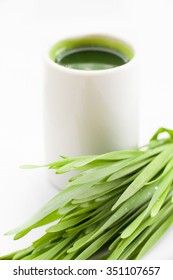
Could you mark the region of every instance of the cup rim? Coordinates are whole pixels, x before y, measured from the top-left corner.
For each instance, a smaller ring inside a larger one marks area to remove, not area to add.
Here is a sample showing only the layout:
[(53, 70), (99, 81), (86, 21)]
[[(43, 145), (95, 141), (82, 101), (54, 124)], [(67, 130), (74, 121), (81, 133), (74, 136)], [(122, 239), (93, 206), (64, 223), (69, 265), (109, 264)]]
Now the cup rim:
[[(67, 74), (79, 75), (84, 76), (92, 76), (103, 75), (121, 71), (125, 70), (132, 66), (136, 62), (137, 58), (137, 51), (133, 44), (129, 39), (124, 39), (126, 38), (118, 36), (111, 34), (100, 33), (96, 33), (90, 34), (92, 33), (89, 33), (85, 34), (66, 37), (59, 40), (50, 45), (49, 46), (45, 55), (44, 54), (46, 63), (55, 69), (55, 70), (60, 71)], [(69, 68), (56, 63), (51, 59), (50, 54), (51, 49), (58, 43), (62, 41), (69, 40), (86, 38), (89, 37), (100, 37), (108, 39), (112, 39), (118, 41), (123, 44), (129, 47), (133, 53), (133, 57), (126, 63), (121, 65), (120, 66), (107, 69), (93, 70), (85, 70)]]

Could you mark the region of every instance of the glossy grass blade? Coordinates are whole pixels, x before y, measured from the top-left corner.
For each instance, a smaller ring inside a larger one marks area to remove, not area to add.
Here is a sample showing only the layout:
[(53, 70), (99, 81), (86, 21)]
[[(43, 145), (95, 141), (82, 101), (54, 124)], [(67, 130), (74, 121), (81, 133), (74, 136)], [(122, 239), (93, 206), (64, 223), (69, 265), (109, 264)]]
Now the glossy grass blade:
[(145, 185), (145, 183), (149, 182), (160, 170), (164, 168), (167, 163), (172, 159), (173, 155), (173, 145), (170, 145), (170, 147), (163, 151), (152, 160), (151, 163), (148, 164), (139, 175), (130, 185), (124, 192), (120, 198), (113, 207), (112, 210), (116, 209), (119, 205), (128, 199), (132, 196), (138, 191)]
[(168, 229), (172, 224), (173, 222), (173, 215), (172, 215), (168, 218), (167, 218), (160, 227), (151, 237), (142, 248), (138, 255), (137, 254), (136, 260), (141, 259), (143, 255), (151, 249), (154, 245), (162, 236)]
[[(149, 204), (145, 211), (139, 216), (123, 231), (121, 235), (122, 238), (126, 238), (131, 235), (140, 224), (142, 221), (151, 210), (160, 197), (168, 187), (172, 184), (173, 176), (173, 170), (169, 170), (167, 174), (165, 174), (163, 178), (158, 182), (157, 187), (153, 185), (155, 191)], [(166, 200), (166, 195), (165, 198)]]
[[(78, 177), (70, 183), (73, 185), (83, 184), (87, 182), (99, 182), (99, 181), (109, 177), (114, 173), (119, 171), (123, 168), (127, 166), (129, 167), (130, 164), (134, 164), (138, 162), (140, 162), (155, 155), (160, 153), (163, 149), (164, 150), (166, 149), (162, 147), (157, 147), (156, 149), (150, 150), (139, 156), (133, 158), (122, 160), (123, 161), (113, 163), (109, 166), (105, 168), (101, 168), (92, 172), (88, 170), (88, 171), (83, 173), (83, 175)], [(168, 145), (168, 147), (173, 147), (173, 145)]]
[(173, 206), (169, 204), (167, 207), (167, 205), (159, 212), (158, 217), (151, 218), (149, 215), (144, 221), (129, 237), (125, 239), (122, 239), (115, 250), (114, 251), (110, 256), (109, 259), (119, 259), (119, 258), (124, 251), (125, 253), (126, 248), (131, 245), (132, 247), (132, 241), (133, 241), (147, 228), (155, 223), (162, 221), (163, 221), (172, 210)]
[[(79, 195), (79, 193), (82, 193), (86, 186), (84, 183), (82, 186), (73, 186), (69, 189), (70, 188), (65, 189), (64, 191), (59, 193), (54, 197), (37, 212), (32, 218), (23, 225), (7, 233), (8, 235), (17, 233), (15, 237), (13, 238), (17, 239), (21, 238), (34, 228), (35, 228), (38, 223), (43, 220), (46, 219), (49, 224), (49, 222), (48, 215), (57, 210), (65, 205), (75, 197), (75, 195)], [(88, 183), (87, 186), (89, 188)]]
[(132, 257), (134, 253), (139, 252), (144, 245), (148, 240), (156, 231), (163, 223), (166, 219), (170, 217), (171, 214), (172, 216), (172, 208), (165, 217), (161, 219), (160, 218), (156, 220), (153, 224), (149, 226), (130, 244), (128, 246), (124, 252), (119, 258), (120, 259), (133, 259)]
[[(87, 242), (89, 242), (99, 236), (106, 230), (110, 227), (112, 226), (118, 221), (124, 217), (126, 216), (124, 215), (131, 213), (129, 212), (135, 209), (136, 209), (136, 210), (151, 198), (151, 194), (152, 195), (154, 191), (154, 186), (153, 188), (149, 187), (147, 188), (146, 186), (146, 188), (137, 193), (134, 197), (131, 198), (125, 203), (108, 218), (92, 236)], [(150, 189), (150, 191), (148, 194), (148, 190)], [(135, 208), (134, 207), (135, 204)], [(75, 247), (75, 244), (74, 245)]]

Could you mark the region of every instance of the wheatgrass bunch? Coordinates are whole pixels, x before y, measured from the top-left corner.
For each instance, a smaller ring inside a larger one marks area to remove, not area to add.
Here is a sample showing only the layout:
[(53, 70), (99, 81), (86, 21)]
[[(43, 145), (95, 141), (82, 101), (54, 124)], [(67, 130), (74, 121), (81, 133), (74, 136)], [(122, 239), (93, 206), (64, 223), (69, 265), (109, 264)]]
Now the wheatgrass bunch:
[[(69, 180), (65, 188), (40, 209), (32, 218), (23, 225), (11, 231), (7, 234), (14, 234), (14, 240), (21, 238), (34, 229), (42, 226), (47, 225), (45, 233), (42, 237), (32, 243), (33, 244), (29, 247), (2, 257), (0, 259), (21, 260), (75, 260), (98, 259), (112, 259), (116, 260), (125, 259), (140, 259), (151, 248), (170, 226), (173, 221), (173, 198), (172, 200), (173, 188), (172, 184), (173, 178), (173, 131), (165, 128), (160, 128), (155, 134), (147, 145), (139, 148), (129, 150), (115, 151), (100, 155), (93, 155), (70, 158), (62, 156), (58, 161), (44, 166), (54, 170), (58, 174), (64, 173), (73, 170), (77, 170), (78, 174)], [(167, 132), (168, 138), (157, 139), (162, 132)], [(35, 168), (39, 166), (27, 166), (22, 168)]]

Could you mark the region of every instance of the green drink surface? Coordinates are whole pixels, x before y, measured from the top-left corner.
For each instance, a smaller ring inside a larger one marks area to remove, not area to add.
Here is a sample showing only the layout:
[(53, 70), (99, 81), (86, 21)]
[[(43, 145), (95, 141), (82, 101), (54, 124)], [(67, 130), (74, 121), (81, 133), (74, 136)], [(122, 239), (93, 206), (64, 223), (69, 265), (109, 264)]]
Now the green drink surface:
[(87, 47), (80, 47), (68, 50), (61, 54), (61, 56), (56, 56), (55, 62), (65, 67), (80, 70), (103, 70), (112, 68), (120, 66), (128, 62), (128, 59), (120, 53), (115, 50), (103, 47), (98, 47), (91, 46)]

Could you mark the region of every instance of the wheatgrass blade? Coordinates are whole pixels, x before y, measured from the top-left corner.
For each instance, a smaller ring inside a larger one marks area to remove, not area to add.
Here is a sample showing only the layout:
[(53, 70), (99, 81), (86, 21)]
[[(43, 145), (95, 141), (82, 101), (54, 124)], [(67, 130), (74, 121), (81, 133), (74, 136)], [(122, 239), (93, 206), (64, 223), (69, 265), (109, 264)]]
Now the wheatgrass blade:
[(120, 256), (132, 242), (136, 237), (148, 227), (155, 223), (156, 222), (162, 220), (164, 220), (168, 213), (170, 213), (170, 208), (172, 211), (172, 205), (167, 208), (167, 206), (166, 206), (159, 212), (158, 217), (151, 218), (149, 215), (144, 221), (129, 237), (125, 239), (122, 239), (115, 250), (114, 251), (110, 256), (109, 259), (119, 259)]
[[(97, 237), (110, 227), (113, 226), (114, 226), (115, 223), (121, 219), (127, 214), (129, 214), (131, 210), (137, 209), (150, 199), (154, 191), (154, 187), (145, 187), (147, 188), (143, 189), (137, 193), (127, 201), (109, 217), (93, 235), (87, 242), (88, 242), (96, 238)], [(150, 190), (150, 192), (147, 191)]]
[[(120, 259), (134, 259), (130, 257), (138, 250), (138, 253), (144, 245), (153, 234), (162, 224), (166, 219), (170, 217), (173, 213), (172, 214), (173, 207), (171, 206), (167, 212), (167, 215), (164, 215), (164, 217), (159, 215), (156, 220), (141, 233), (132, 243), (128, 245), (128, 246), (124, 252), (119, 258)], [(168, 203), (166, 207), (170, 207)], [(165, 209), (164, 207), (164, 211), (165, 213)]]
[(151, 214), (151, 218), (152, 217), (156, 216), (164, 203), (167, 196), (169, 192), (170, 188), (172, 185), (172, 183), (167, 186), (167, 187), (159, 197), (154, 204), (151, 209), (150, 216)]
[(51, 259), (66, 246), (71, 243), (75, 239), (76, 235), (77, 234), (74, 234), (67, 238), (62, 240), (63, 241), (58, 242), (54, 247), (48, 250), (44, 253), (40, 255), (38, 255), (40, 256), (33, 259), (35, 260), (47, 260)]
[(145, 183), (149, 182), (160, 170), (162, 170), (169, 161), (173, 156), (173, 145), (170, 145), (170, 147), (163, 151), (152, 160), (143, 170), (139, 175), (130, 185), (125, 191), (120, 198), (113, 207), (112, 209), (114, 210), (115, 209), (122, 203), (128, 199), (132, 196), (145, 185)]
[[(34, 228), (36, 227), (37, 223), (38, 223), (44, 219), (48, 220), (47, 221), (46, 223), (49, 223), (49, 220), (47, 219), (48, 215), (49, 215), (53, 212), (64, 206), (75, 197), (76, 194), (79, 195), (79, 193), (82, 193), (86, 186), (84, 184), (81, 186), (73, 186), (70, 188), (65, 189), (54, 197), (39, 210), (36, 214), (32, 216), (30, 220), (28, 221), (23, 225), (7, 233), (8, 235), (15, 234), (16, 234), (15, 239), (18, 239), (24, 236), (25, 235)], [(88, 185), (87, 183), (87, 187), (89, 187)]]
[(103, 246), (115, 233), (115, 229), (113, 228), (109, 230), (97, 239), (92, 243), (78, 255), (75, 259), (78, 260), (85, 260), (89, 258), (91, 256)]
[[(164, 193), (165, 189), (167, 189), (170, 184), (172, 184), (173, 176), (173, 170), (169, 170), (164, 176), (157, 184), (157, 186), (155, 186), (153, 185), (155, 189), (155, 191), (149, 204), (145, 211), (136, 219), (122, 232), (121, 236), (122, 238), (126, 238), (131, 235), (140, 224), (145, 217), (150, 212), (152, 208), (158, 200), (160, 196)], [(166, 196), (165, 197), (166, 199)]]
[(69, 221), (69, 220), (64, 221), (62, 220), (55, 225), (52, 226), (47, 229), (46, 228), (46, 232), (56, 232), (60, 231), (65, 230), (79, 224), (79, 223), (83, 222), (87, 219), (86, 215), (80, 215), (80, 216), (73, 218)]
[(113, 181), (130, 174), (137, 170), (138, 170), (142, 167), (146, 166), (151, 160), (151, 158), (144, 160), (140, 162), (134, 163), (134, 164), (132, 163), (125, 167), (120, 170), (118, 171), (120, 172), (116, 172), (110, 176), (107, 180), (109, 182)]
[(143, 255), (149, 251), (155, 244), (163, 235), (168, 229), (172, 224), (173, 222), (173, 212), (172, 215), (164, 221), (162, 225), (159, 228), (151, 237), (142, 248), (138, 255), (137, 254), (136, 260), (141, 259)]
[[(81, 175), (76, 177), (74, 178), (76, 179), (71, 182), (71, 185), (81, 185), (87, 182), (98, 182), (101, 180), (106, 179), (112, 175), (113, 173), (118, 172), (123, 168), (125, 167), (129, 167), (130, 164), (133, 164), (138, 163), (148, 158), (151, 158), (155, 155), (165, 151), (166, 147), (160, 146), (162, 147), (158, 147), (152, 150), (149, 150), (143, 153), (143, 154), (133, 158), (127, 159), (125, 159), (121, 161), (110, 164), (110, 166), (104, 168), (104, 167), (94, 170), (88, 170), (82, 173), (82, 177)], [(172, 149), (173, 151), (173, 145), (169, 144), (168, 143), (167, 147)]]

